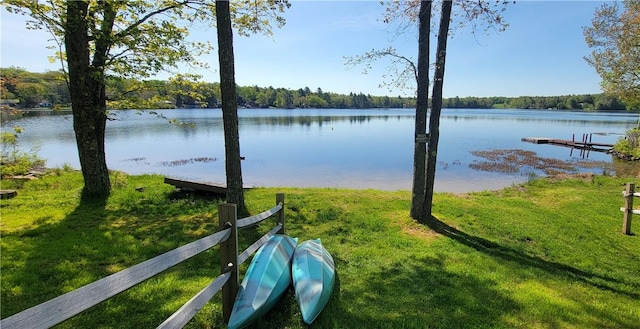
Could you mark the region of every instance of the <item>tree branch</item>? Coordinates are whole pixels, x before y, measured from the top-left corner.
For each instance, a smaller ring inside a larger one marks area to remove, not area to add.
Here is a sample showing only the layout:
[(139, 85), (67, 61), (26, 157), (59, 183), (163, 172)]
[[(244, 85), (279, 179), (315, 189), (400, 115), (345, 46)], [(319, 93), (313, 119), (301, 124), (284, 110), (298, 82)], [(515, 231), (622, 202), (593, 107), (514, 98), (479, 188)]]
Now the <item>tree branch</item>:
[(139, 26), (154, 16), (171, 10), (179, 7), (187, 5), (190, 3), (195, 3), (194, 1), (184, 0), (185, 1), (178, 2), (170, 6), (165, 7), (151, 12), (144, 16), (140, 19), (132, 24), (122, 31), (116, 34), (114, 38), (122, 38), (129, 35), (134, 30)]

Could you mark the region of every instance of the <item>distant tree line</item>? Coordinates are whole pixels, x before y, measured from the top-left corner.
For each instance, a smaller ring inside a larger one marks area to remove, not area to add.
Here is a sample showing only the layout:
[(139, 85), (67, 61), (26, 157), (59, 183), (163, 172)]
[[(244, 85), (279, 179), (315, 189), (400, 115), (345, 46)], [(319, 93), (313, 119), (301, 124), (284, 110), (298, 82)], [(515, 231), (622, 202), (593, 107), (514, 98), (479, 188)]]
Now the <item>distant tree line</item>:
[(252, 87), (238, 87), (238, 103), (247, 107), (254, 107), (265, 108), (269, 107), (286, 108), (390, 108), (415, 107), (415, 99), (406, 97), (373, 96), (368, 94), (358, 93), (351, 93), (347, 95), (328, 92), (324, 92), (320, 87), (313, 91), (308, 87), (292, 90), (281, 88), (250, 86)]
[(0, 97), (3, 105), (18, 105), (25, 108), (32, 108), (41, 105), (41, 103), (58, 104), (70, 104), (70, 95), (64, 77), (60, 71), (51, 71), (44, 73), (34, 73), (18, 68), (12, 67), (10, 68), (0, 68)]
[[(107, 97), (112, 108), (129, 109), (192, 108), (220, 108), (220, 83), (196, 82), (178, 77), (168, 81), (162, 80), (137, 81), (133, 79), (109, 78), (107, 85)], [(281, 88), (250, 86), (237, 86), (238, 106), (256, 108), (338, 108), (342, 109), (389, 108), (415, 108), (415, 98), (407, 97), (372, 96), (368, 94), (358, 93), (341, 94), (324, 91), (320, 88), (312, 90), (308, 87), (293, 90)], [(11, 67), (0, 69), (0, 96), (2, 104), (24, 108), (66, 106), (70, 105), (70, 97), (63, 73), (59, 71), (40, 73), (29, 72), (20, 68)], [(587, 94), (583, 95), (548, 96), (494, 97), (456, 97), (443, 99), (443, 108), (510, 108), (533, 109), (611, 110), (623, 110), (626, 106), (617, 97), (604, 94)]]
[(572, 110), (622, 110), (626, 109), (626, 105), (615, 96), (604, 94), (585, 94), (581, 95), (545, 96), (496, 97), (456, 97), (443, 100), (443, 107), (450, 108), (507, 108), (530, 109), (549, 109)]

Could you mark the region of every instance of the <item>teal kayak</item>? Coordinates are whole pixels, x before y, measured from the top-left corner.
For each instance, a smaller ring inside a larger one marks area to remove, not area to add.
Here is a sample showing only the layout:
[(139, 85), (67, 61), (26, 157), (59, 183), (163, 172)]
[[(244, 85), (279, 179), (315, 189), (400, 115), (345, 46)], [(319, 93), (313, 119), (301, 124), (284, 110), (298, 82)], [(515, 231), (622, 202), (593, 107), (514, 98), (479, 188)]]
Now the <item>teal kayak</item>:
[(309, 240), (299, 244), (296, 248), (293, 257), (292, 271), (295, 294), (305, 323), (310, 324), (317, 318), (328, 302), (332, 293), (335, 281), (335, 266), (333, 258), (323, 246), (320, 239)]
[(236, 329), (247, 326), (268, 312), (285, 292), (291, 284), (291, 260), (298, 240), (285, 235), (274, 235), (257, 251), (249, 266), (242, 282), (239, 288), (227, 328)]

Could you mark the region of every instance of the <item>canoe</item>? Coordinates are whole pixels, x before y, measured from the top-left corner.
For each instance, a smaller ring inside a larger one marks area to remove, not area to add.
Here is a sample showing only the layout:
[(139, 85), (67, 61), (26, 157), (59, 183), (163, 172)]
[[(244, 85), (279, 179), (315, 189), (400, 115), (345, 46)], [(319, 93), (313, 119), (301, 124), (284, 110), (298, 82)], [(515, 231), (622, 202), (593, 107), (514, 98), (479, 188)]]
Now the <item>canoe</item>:
[(323, 246), (320, 239), (304, 241), (296, 247), (293, 257), (292, 268), (293, 283), (296, 297), (305, 323), (310, 324), (317, 318), (328, 302), (332, 293), (335, 282), (335, 266), (333, 258)]
[(286, 291), (291, 284), (291, 260), (298, 240), (285, 235), (274, 235), (257, 251), (248, 268), (240, 287), (229, 319), (228, 328), (235, 329), (244, 327), (255, 321), (269, 311)]

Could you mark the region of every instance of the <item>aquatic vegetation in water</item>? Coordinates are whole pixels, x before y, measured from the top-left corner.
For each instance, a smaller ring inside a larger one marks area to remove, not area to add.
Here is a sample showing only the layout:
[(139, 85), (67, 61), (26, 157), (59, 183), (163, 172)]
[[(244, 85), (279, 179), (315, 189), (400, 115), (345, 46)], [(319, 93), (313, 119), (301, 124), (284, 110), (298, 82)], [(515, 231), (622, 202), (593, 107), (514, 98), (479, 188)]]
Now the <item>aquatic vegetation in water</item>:
[(532, 169), (544, 172), (547, 175), (552, 176), (560, 174), (575, 173), (582, 169), (594, 168), (605, 169), (610, 165), (603, 161), (575, 160), (564, 160), (549, 158), (539, 157), (535, 152), (518, 149), (494, 149), (492, 150), (486, 150), (470, 151), (474, 155), (486, 159), (486, 161), (475, 160), (468, 166), (473, 169), (481, 171), (507, 173), (516, 173), (520, 172), (529, 173)]
[(198, 158), (183, 159), (171, 161), (163, 161), (158, 163), (157, 165), (171, 167), (184, 165), (191, 164), (196, 162), (205, 163), (209, 163), (217, 161), (218, 159), (214, 157), (196, 157)]
[(140, 162), (146, 160), (146, 158), (142, 157), (135, 157), (137, 158), (133, 158), (121, 160), (123, 162)]

